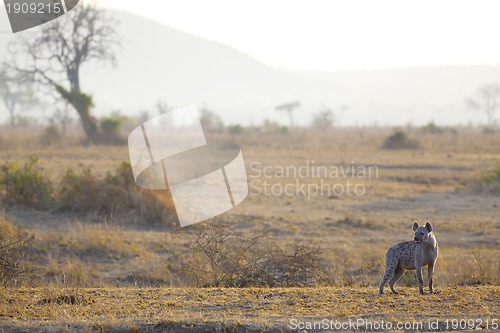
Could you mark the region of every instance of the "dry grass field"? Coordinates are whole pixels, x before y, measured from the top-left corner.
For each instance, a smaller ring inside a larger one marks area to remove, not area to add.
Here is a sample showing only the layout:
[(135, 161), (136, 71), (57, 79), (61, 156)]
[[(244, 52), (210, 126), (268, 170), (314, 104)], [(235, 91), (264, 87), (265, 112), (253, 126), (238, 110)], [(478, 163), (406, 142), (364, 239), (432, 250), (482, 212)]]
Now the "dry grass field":
[[(322, 132), (298, 128), (285, 133), (263, 133), (248, 129), (239, 134), (210, 134), (225, 147), (241, 146), (246, 164), (250, 193), (243, 203), (214, 221), (181, 230), (169, 221), (152, 220), (141, 205), (117, 212), (78, 212), (59, 209), (57, 205), (42, 209), (24, 205), (2, 203), (1, 231), (18, 226), (31, 236), (24, 261), (35, 269), (30, 275), (0, 290), (0, 331), (69, 331), (264, 332), (300, 331), (293, 323), (309, 321), (363, 319), (375, 322), (422, 322), (428, 326), (406, 328), (386, 327), (378, 331), (454, 330), (453, 319), (475, 319), (474, 329), (492, 330), (491, 321), (500, 319), (500, 197), (497, 183), (481, 187), (487, 173), (500, 163), (500, 132), (488, 133), (476, 128), (454, 128), (435, 135), (420, 128), (405, 128), (407, 135), (418, 142), (417, 149), (382, 149), (384, 141), (394, 131), (388, 128), (337, 128)], [(185, 268), (196, 262), (191, 255), (195, 232), (208, 228), (213, 223), (223, 223), (244, 239), (264, 238), (263, 244), (282, 249), (287, 254), (301, 244), (315, 251), (319, 271), (327, 275), (324, 280), (305, 283), (303, 288), (263, 288), (249, 285), (244, 288), (213, 287), (213, 272)], [(18, 161), (24, 165), (32, 155), (39, 158), (37, 168), (52, 181), (55, 187), (70, 167), (78, 174), (88, 167), (98, 179), (114, 172), (128, 156), (127, 146), (79, 146), (72, 137), (66, 144), (42, 145), (37, 131), (22, 134), (10, 129), (0, 131), (0, 164)], [(377, 286), (384, 269), (385, 252), (394, 243), (413, 239), (411, 225), (414, 220), (433, 223), (440, 250), (434, 277), (437, 294), (419, 296), (413, 271), (408, 272), (399, 283), (400, 295), (377, 295)], [(437, 327), (428, 327), (431, 320), (439, 322)], [(370, 330), (365, 321), (358, 329)]]

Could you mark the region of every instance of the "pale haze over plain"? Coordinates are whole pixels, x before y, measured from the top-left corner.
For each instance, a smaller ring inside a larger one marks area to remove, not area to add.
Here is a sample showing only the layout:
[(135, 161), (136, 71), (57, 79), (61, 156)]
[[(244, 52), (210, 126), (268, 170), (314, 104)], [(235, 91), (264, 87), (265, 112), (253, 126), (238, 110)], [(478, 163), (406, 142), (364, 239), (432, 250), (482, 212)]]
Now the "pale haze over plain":
[[(466, 1), (397, 1), (271, 0), (265, 1), (207, 0), (99, 0), (100, 5), (115, 10), (111, 13), (120, 22), (116, 29), (123, 39), (121, 48), (117, 50), (118, 66), (114, 68), (86, 64), (82, 70), (83, 90), (93, 95), (96, 102), (95, 114), (102, 117), (115, 109), (130, 116), (146, 110), (154, 115), (157, 101), (162, 100), (175, 107), (192, 104), (205, 105), (222, 117), (225, 124), (260, 124), (266, 118), (288, 126), (288, 116), (275, 110), (276, 105), (300, 99), (301, 107), (295, 111), (296, 124), (309, 125), (315, 114), (325, 106), (337, 111), (345, 104), (348, 110), (337, 114), (337, 125), (379, 125), (398, 126), (407, 124), (422, 125), (434, 120), (438, 125), (485, 124), (485, 115), (467, 109), (464, 100), (473, 96), (478, 87), (486, 83), (500, 82), (500, 43), (497, 36), (500, 29), (500, 1), (488, 0)], [(7, 35), (0, 35), (0, 61), (7, 56)], [(7, 118), (0, 104), (0, 122)], [(53, 109), (49, 108), (43, 117), (48, 118)]]
[(229, 0), (186, 0), (180, 1), (136, 0), (101, 0), (102, 5), (152, 18), (171, 27), (234, 47), (274, 67), (301, 70), (344, 70), (446, 65), (481, 64), (500, 64), (500, 43), (496, 42), (499, 25), (500, 2), (493, 0), (465, 1), (450, 0), (440, 1), (361, 0), (347, 1), (317, 0), (310, 1), (270, 0), (239, 1)]

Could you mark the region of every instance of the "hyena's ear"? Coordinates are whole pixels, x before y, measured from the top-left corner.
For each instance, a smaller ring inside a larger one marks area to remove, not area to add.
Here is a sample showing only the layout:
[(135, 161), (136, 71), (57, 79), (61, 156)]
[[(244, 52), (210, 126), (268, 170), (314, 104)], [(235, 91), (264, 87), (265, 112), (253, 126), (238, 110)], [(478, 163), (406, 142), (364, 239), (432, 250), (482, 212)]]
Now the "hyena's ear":
[(419, 226), (418, 222), (416, 220), (413, 224), (413, 231), (415, 231)]
[(433, 228), (431, 224), (428, 222), (427, 221), (425, 226), (428, 231), (428, 232), (432, 232)]

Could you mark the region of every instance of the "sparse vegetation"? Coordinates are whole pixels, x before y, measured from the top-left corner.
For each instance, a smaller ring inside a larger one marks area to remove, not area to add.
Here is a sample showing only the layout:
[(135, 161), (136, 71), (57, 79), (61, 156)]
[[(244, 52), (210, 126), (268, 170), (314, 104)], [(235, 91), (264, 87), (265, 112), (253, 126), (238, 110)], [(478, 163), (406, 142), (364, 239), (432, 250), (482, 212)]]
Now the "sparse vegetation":
[(188, 278), (188, 285), (204, 286), (239, 287), (259, 286), (264, 287), (294, 287), (313, 286), (325, 283), (330, 269), (323, 256), (320, 246), (302, 242), (291, 244), (278, 245), (273, 242), (269, 234), (263, 234), (248, 238), (232, 229), (229, 225), (222, 223), (194, 225), (180, 235), (189, 235), (188, 242), (190, 249), (186, 254), (186, 258), (182, 258), (179, 267), (182, 278)]
[[(473, 324), (486, 329), (485, 321), (492, 322), (498, 312), (499, 287), (443, 287), (438, 294), (423, 297), (415, 294), (412, 289), (401, 288), (398, 298), (391, 295), (377, 296), (371, 288), (246, 288), (242, 289), (222, 288), (49, 288), (6, 290), (0, 294), (0, 311), (3, 315), (0, 328), (10, 331), (119, 332), (225, 332), (249, 333), (294, 331), (291, 326), (291, 319), (318, 323), (323, 318), (334, 321), (345, 322), (353, 318), (373, 323), (383, 321), (395, 326), (397, 322), (422, 323), (427, 324), (428, 318), (438, 322), (438, 331), (446, 331), (445, 320), (468, 318), (482, 318), (482, 325), (474, 320)], [(363, 331), (371, 331), (363, 324), (358, 328)]]
[(28, 231), (17, 228), (7, 221), (4, 217), (0, 215), (0, 284), (4, 287), (11, 286), (19, 286), (30, 280), (31, 275), (35, 272), (34, 266), (30, 265), (27, 259), (27, 245), (34, 238)]
[(274, 133), (283, 134), (288, 133), (288, 127), (284, 125), (280, 125), (280, 124), (274, 121), (268, 119), (263, 120), (262, 129), (265, 133)]
[(496, 167), (490, 170), (484, 172), (475, 179), (472, 183), (470, 187), (476, 192), (487, 194), (500, 195), (500, 162), (497, 162)]
[(124, 162), (116, 169), (114, 173), (108, 172), (105, 177), (100, 178), (92, 173), (91, 169), (85, 169), (78, 173), (71, 169), (67, 169), (55, 186), (46, 173), (39, 166), (39, 158), (33, 157), (21, 167), (19, 162), (8, 162), (0, 167), (0, 183), (3, 188), (0, 198), (0, 203), (11, 206), (20, 205), (41, 210), (48, 210), (56, 208), (61, 211), (84, 214), (110, 216), (117, 213), (126, 213), (135, 208), (141, 218), (148, 221), (173, 223), (176, 219), (175, 212), (171, 198), (167, 197), (163, 191), (141, 190), (135, 184), (129, 162)]
[[(12, 228), (21, 227), (29, 237), (21, 262), (40, 271), (9, 282), (9, 286), (24, 285), (31, 289), (0, 289), (0, 330), (113, 331), (181, 330), (183, 326), (213, 332), (224, 327), (250, 331), (259, 325), (260, 331), (279, 329), (284, 316), (333, 316), (340, 318), (363, 315), (368, 318), (377, 312), (378, 319), (407, 320), (411, 317), (405, 307), (391, 306), (391, 302), (411, 302), (412, 309), (424, 316), (434, 311), (450, 316), (462, 314), (497, 313), (500, 280), (497, 210), (497, 195), (477, 196), (481, 192), (462, 190), (473, 179), (478, 180), (477, 170), (490, 168), (484, 181), (495, 179), (500, 133), (484, 136), (479, 128), (459, 128), (459, 136), (449, 130), (437, 136), (415, 128), (407, 133), (418, 133), (421, 150), (380, 150), (380, 143), (392, 133), (392, 129), (368, 128), (347, 129), (340, 127), (331, 132), (297, 128), (285, 135), (277, 135), (274, 130), (245, 129), (245, 135), (229, 136), (226, 131), (210, 134), (243, 146), (250, 181), (257, 172), (248, 165), (256, 160), (269, 165), (303, 166), (306, 160), (315, 161), (315, 165), (343, 165), (353, 161), (360, 165), (378, 165), (380, 169), (377, 178), (325, 178), (324, 183), (337, 184), (348, 180), (365, 185), (366, 194), (360, 197), (319, 195), (308, 200), (303, 196), (250, 194), (242, 204), (223, 215), (223, 223), (230, 229), (212, 230), (217, 224), (205, 223), (178, 230), (172, 200), (165, 191), (141, 190), (135, 185), (129, 163), (116, 164), (127, 156), (127, 146), (77, 146), (75, 142), (67, 145), (39, 146), (42, 130), (24, 132), (4, 130), (1, 156), (5, 164), (16, 164), (22, 170), (27, 162), (25, 156), (37, 147), (38, 160), (35, 169), (53, 184), (51, 208), (35, 208), (31, 205), (7, 204), (2, 190), (1, 203)], [(384, 269), (385, 251), (394, 243), (412, 238), (411, 225), (414, 219), (432, 221), (441, 245), (435, 273), (436, 295), (418, 296), (414, 272), (406, 272), (399, 295), (376, 296), (376, 288)], [(74, 170), (70, 184), (89, 187), (94, 196), (86, 196), (72, 188), (66, 195), (74, 201), (61, 210), (61, 183), (68, 170)], [(265, 178), (272, 184), (283, 186), (296, 180), (269, 173)], [(105, 188), (119, 189), (131, 206), (121, 205), (122, 199)], [(89, 210), (74, 210), (80, 203), (78, 197), (88, 201)], [(318, 178), (304, 178), (303, 183), (320, 183)], [(280, 289), (275, 286), (309, 286), (305, 288)], [(115, 198), (100, 197), (101, 191)], [(106, 316), (106, 325), (96, 316)]]

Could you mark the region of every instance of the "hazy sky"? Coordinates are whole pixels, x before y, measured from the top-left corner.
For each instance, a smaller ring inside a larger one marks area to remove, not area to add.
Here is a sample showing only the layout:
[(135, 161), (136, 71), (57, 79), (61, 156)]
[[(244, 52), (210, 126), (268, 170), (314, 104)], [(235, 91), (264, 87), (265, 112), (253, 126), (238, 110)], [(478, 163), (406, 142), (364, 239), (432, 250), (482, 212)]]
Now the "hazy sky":
[(169, 26), (234, 47), (256, 58), (276, 67), (304, 70), (340, 70), (437, 65), (474, 64), (500, 64), (500, 43), (497, 38), (500, 27), (500, 0), (471, 0), (467, 1), (447, 0), (434, 1), (368, 0), (251, 0), (243, 1), (235, 0), (101, 0), (101, 5), (128, 11), (153, 18)]

